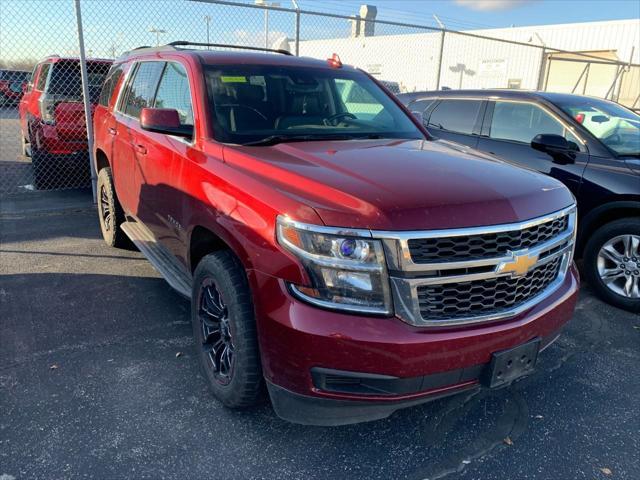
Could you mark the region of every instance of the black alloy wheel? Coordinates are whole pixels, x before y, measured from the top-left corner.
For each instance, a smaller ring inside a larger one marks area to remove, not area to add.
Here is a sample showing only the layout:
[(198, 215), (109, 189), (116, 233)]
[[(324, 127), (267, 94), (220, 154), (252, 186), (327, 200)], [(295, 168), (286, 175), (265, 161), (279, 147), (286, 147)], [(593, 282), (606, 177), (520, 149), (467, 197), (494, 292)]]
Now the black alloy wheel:
[(201, 285), (198, 308), (200, 324), (202, 331), (202, 348), (208, 359), (208, 367), (212, 370), (213, 376), (221, 385), (228, 385), (234, 374), (234, 349), (232, 328), (227, 307), (220, 292), (211, 278), (206, 278)]

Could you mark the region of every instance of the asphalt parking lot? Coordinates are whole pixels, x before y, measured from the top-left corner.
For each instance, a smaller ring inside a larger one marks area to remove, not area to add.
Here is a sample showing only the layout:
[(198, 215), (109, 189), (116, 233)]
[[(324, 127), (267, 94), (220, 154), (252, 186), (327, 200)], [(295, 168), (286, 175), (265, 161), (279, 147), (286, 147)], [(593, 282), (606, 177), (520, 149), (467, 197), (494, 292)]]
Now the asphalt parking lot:
[(110, 249), (103, 243), (88, 192), (63, 192), (1, 199), (0, 217), (0, 479), (124, 478), (407, 479), (640, 479), (640, 374), (640, 318), (599, 302), (585, 285), (576, 313), (561, 339), (543, 353), (536, 374), (505, 389), (449, 398), (400, 412), (382, 421), (336, 428), (303, 427), (277, 419), (268, 403), (247, 411), (228, 411), (211, 397), (194, 355), (187, 302), (171, 290), (139, 252)]
[(17, 106), (10, 105), (0, 106), (0, 195), (22, 192), (32, 190), (33, 178), (31, 160), (22, 155), (22, 151), (20, 139), (21, 134), (20, 130), (19, 115)]

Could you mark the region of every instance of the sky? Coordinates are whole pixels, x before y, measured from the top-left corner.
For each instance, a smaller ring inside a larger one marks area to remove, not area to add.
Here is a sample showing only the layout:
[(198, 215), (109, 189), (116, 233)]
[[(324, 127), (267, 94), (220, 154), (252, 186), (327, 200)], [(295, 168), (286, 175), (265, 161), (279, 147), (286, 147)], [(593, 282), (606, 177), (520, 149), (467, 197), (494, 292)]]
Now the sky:
[[(210, 3), (206, 0), (81, 0), (86, 50), (90, 56), (111, 58), (140, 45), (155, 45), (157, 35), (148, 31), (154, 27), (166, 31), (158, 36), (161, 44), (176, 40), (206, 41), (208, 16), (211, 42), (264, 46), (264, 11), (253, 8), (241, 8)], [(640, 0), (370, 0), (378, 9), (378, 19), (436, 27), (434, 13), (449, 30), (462, 30), (542, 24), (640, 18)], [(37, 59), (50, 54), (77, 55), (77, 34), (73, 0), (0, 0), (0, 60)], [(310, 15), (301, 15), (301, 40), (347, 37), (351, 29), (347, 20)], [(353, 16), (365, 0), (297, 0), (301, 9)], [(294, 38), (295, 16), (290, 12), (270, 12), (269, 17), (269, 43), (284, 37)], [(380, 25), (376, 29), (377, 34), (400, 34), (425, 32), (419, 29)], [(292, 8), (292, 0), (276, 0), (283, 7)], [(252, 5), (255, 0), (239, 0)]]
[[(498, 27), (520, 26), (640, 18), (640, 0), (368, 0), (298, 0), (300, 8), (350, 14), (356, 13), (363, 2), (378, 7), (378, 18), (431, 25), (436, 25), (433, 14), (437, 15), (446, 27), (453, 30)], [(290, 4), (290, 0), (280, 0), (283, 6)]]

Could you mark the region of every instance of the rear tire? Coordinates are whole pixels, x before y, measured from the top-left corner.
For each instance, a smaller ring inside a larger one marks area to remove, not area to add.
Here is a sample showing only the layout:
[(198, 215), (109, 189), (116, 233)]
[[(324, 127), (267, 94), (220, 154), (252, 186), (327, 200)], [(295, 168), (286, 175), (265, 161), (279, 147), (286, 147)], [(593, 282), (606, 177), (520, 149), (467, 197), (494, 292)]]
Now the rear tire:
[(38, 190), (49, 190), (59, 188), (59, 168), (57, 156), (39, 149), (34, 134), (29, 127), (29, 136), (30, 154), (32, 166), (34, 187)]
[(212, 392), (226, 407), (233, 408), (247, 407), (259, 403), (263, 390), (263, 379), (258, 346), (257, 332), (250, 289), (244, 269), (237, 258), (229, 251), (220, 251), (206, 256), (200, 262), (195, 270), (193, 283), (191, 315), (197, 355)]
[[(601, 299), (615, 306), (635, 313), (640, 312), (640, 298), (633, 298), (637, 293), (628, 296), (624, 291), (627, 280), (637, 285), (640, 290), (640, 247), (637, 246), (640, 241), (640, 218), (624, 218), (606, 224), (595, 231), (591, 236), (585, 247), (583, 258), (584, 262), (584, 272), (587, 280)], [(624, 252), (624, 241), (625, 237), (633, 240), (633, 246), (629, 252)], [(605, 270), (609, 276), (607, 284), (603, 278)], [(622, 264), (629, 268), (621, 268)], [(607, 251), (602, 247), (606, 247)], [(611, 280), (615, 276), (615, 280)]]
[(119, 248), (130, 248), (130, 241), (120, 226), (125, 220), (125, 215), (116, 195), (111, 170), (108, 166), (99, 171), (97, 182), (97, 193), (98, 213), (100, 225), (103, 237), (108, 246)]
[(33, 174), (34, 187), (38, 190), (46, 190), (55, 188), (56, 179), (57, 175), (53, 166), (55, 162), (52, 156), (35, 148), (33, 142), (31, 145), (31, 159)]
[(22, 134), (21, 135), (21, 149), (23, 156), (27, 157), (27, 158), (31, 157), (31, 147), (30, 145)]

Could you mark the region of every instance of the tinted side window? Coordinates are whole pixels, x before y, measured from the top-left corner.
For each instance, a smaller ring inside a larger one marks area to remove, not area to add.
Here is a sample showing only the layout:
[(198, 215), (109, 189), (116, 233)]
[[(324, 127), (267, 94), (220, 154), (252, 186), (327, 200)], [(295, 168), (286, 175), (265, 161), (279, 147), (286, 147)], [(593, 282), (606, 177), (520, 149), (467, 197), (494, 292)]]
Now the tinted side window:
[(167, 63), (163, 74), (156, 95), (154, 107), (159, 108), (168, 108), (177, 110), (180, 117), (180, 123), (183, 125), (193, 125), (193, 112), (189, 84), (186, 72), (182, 66), (176, 63)]
[(436, 100), (434, 99), (422, 99), (413, 102), (409, 104), (408, 108), (412, 111), (423, 112)]
[(576, 143), (577, 139), (557, 120), (547, 112), (538, 106), (530, 103), (496, 102), (491, 123), (490, 137), (495, 139), (516, 141), (529, 144), (537, 134), (554, 134), (564, 136), (568, 141)]
[(408, 105), (408, 109), (412, 112), (416, 112), (420, 114), (424, 122), (424, 114), (428, 107), (433, 104), (436, 100), (432, 98), (428, 99), (424, 99), (418, 100), (413, 102)]
[(160, 75), (165, 64), (162, 62), (142, 62), (139, 65), (130, 84), (123, 110), (125, 114), (129, 115), (135, 118), (139, 118), (142, 108), (151, 107)]
[(46, 83), (46, 82), (51, 65), (50, 63), (46, 63), (41, 66), (39, 75), (36, 87), (37, 90), (42, 91), (44, 90)]
[(481, 101), (475, 100), (442, 100), (435, 108), (430, 115), (428, 126), (434, 128), (465, 134), (472, 134), (481, 106)]
[(106, 78), (102, 87), (99, 99), (99, 103), (104, 106), (108, 106), (111, 98), (113, 97), (114, 90), (122, 76), (123, 71), (121, 66), (120, 65), (116, 66), (113, 66)]

